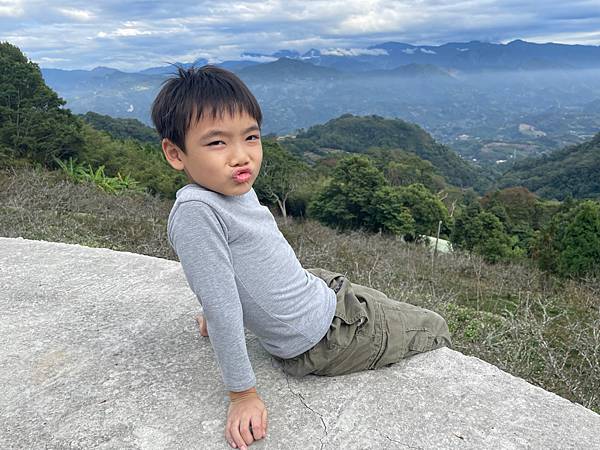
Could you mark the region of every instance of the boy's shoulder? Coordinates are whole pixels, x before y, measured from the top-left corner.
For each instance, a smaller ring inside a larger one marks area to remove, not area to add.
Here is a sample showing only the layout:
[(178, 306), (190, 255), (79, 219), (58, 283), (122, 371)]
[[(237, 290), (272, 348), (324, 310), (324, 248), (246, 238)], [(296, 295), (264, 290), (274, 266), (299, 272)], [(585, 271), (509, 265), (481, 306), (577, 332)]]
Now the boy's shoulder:
[[(196, 184), (187, 184), (177, 191), (175, 200), (170, 211), (167, 224), (167, 235), (172, 247), (174, 229), (176, 228), (185, 232), (189, 232), (191, 223), (195, 224), (193, 228), (196, 228), (204, 222), (203, 220), (198, 221), (198, 219), (208, 217), (206, 214), (213, 216), (223, 225), (221, 215), (222, 208), (219, 196), (223, 196), (222, 195), (206, 189)], [(189, 215), (181, 220), (176, 220), (176, 216), (180, 218), (181, 205), (193, 205), (193, 209), (186, 211), (191, 212), (197, 218), (191, 219)]]
[(211, 207), (211, 209), (216, 210), (220, 209), (219, 207), (222, 202), (222, 195), (204, 188), (196, 184), (188, 184), (177, 190), (175, 201), (172, 206), (169, 216), (169, 222), (171, 222), (176, 213), (179, 209), (181, 205), (192, 202), (197, 205), (202, 204)]

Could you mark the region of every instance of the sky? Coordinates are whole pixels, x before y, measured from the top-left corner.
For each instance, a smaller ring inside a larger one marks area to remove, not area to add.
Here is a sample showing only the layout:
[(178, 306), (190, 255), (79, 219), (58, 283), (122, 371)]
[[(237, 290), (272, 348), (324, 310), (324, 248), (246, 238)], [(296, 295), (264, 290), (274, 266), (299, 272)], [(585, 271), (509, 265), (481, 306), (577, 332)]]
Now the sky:
[(419, 45), (439, 45), (449, 42), (466, 42), (474, 40), (498, 43), (521, 39), (531, 42), (600, 45), (600, 0), (546, 0), (543, 4), (538, 0), (466, 0), (458, 1), (436, 0), (310, 0), (306, 1), (284, 0), (239, 1), (231, 0), (187, 1), (109, 0), (0, 0), (0, 42), (7, 41), (17, 46), (32, 60), (44, 68), (91, 69), (97, 66), (107, 66), (126, 71), (134, 71), (175, 62), (190, 62), (203, 57), (212, 62), (235, 59), (247, 51), (269, 54), (280, 49), (289, 49), (304, 52), (312, 48), (333, 52), (363, 53), (368, 46), (390, 41)]

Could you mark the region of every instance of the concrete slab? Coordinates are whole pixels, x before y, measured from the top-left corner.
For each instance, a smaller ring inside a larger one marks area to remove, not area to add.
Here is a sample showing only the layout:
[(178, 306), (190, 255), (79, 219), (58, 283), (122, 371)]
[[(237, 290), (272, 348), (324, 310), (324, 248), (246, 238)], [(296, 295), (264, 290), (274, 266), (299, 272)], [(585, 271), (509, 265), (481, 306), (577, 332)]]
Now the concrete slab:
[[(77, 448), (130, 449), (229, 449), (223, 437), (227, 400), (208, 338), (199, 336), (193, 317), (199, 306), (177, 262), (112, 250), (0, 237), (0, 449)], [(419, 355), (384, 369), (332, 378), (310, 376), (300, 379), (288, 377), (272, 364), (272, 359), (248, 332), (248, 348), (258, 381), (257, 387), (269, 410), (269, 435), (251, 446), (255, 449), (392, 449), (417, 448), (479, 449), (552, 448), (600, 449), (600, 415), (512, 376), (480, 360), (446, 348)]]

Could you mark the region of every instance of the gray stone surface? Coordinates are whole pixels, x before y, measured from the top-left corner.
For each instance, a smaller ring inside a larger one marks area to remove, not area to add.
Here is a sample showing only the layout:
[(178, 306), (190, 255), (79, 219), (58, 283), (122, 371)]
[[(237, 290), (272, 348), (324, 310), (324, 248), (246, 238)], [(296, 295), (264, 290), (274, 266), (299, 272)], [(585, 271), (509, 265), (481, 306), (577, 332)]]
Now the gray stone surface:
[[(129, 253), (29, 240), (0, 238), (0, 449), (77, 448), (132, 449), (192, 448), (203, 449), (229, 449), (223, 437), (227, 400), (208, 338), (200, 337), (193, 318), (199, 306), (188, 286), (178, 263)], [(269, 432), (267, 438), (252, 445), (255, 449), (321, 449), (487, 448), (504, 449), (527, 448), (583, 449), (600, 448), (600, 415), (512, 376), (484, 362), (446, 348), (419, 355), (384, 369), (331, 378), (312, 376), (298, 379), (285, 376), (251, 334), (247, 334), (249, 353), (257, 375), (259, 391), (269, 411)]]

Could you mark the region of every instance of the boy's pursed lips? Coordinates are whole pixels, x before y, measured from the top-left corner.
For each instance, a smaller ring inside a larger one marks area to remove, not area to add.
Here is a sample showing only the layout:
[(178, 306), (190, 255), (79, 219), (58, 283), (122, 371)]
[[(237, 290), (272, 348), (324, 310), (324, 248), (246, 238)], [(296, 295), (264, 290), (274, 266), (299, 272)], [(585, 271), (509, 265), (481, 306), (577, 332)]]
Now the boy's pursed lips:
[(233, 180), (239, 183), (242, 183), (248, 181), (252, 176), (252, 170), (249, 167), (237, 169), (233, 172), (232, 176)]
[(235, 177), (242, 173), (248, 172), (251, 176), (252, 175), (252, 171), (250, 168), (246, 167), (247, 168), (243, 168), (237, 169), (233, 172), (232, 177)]

